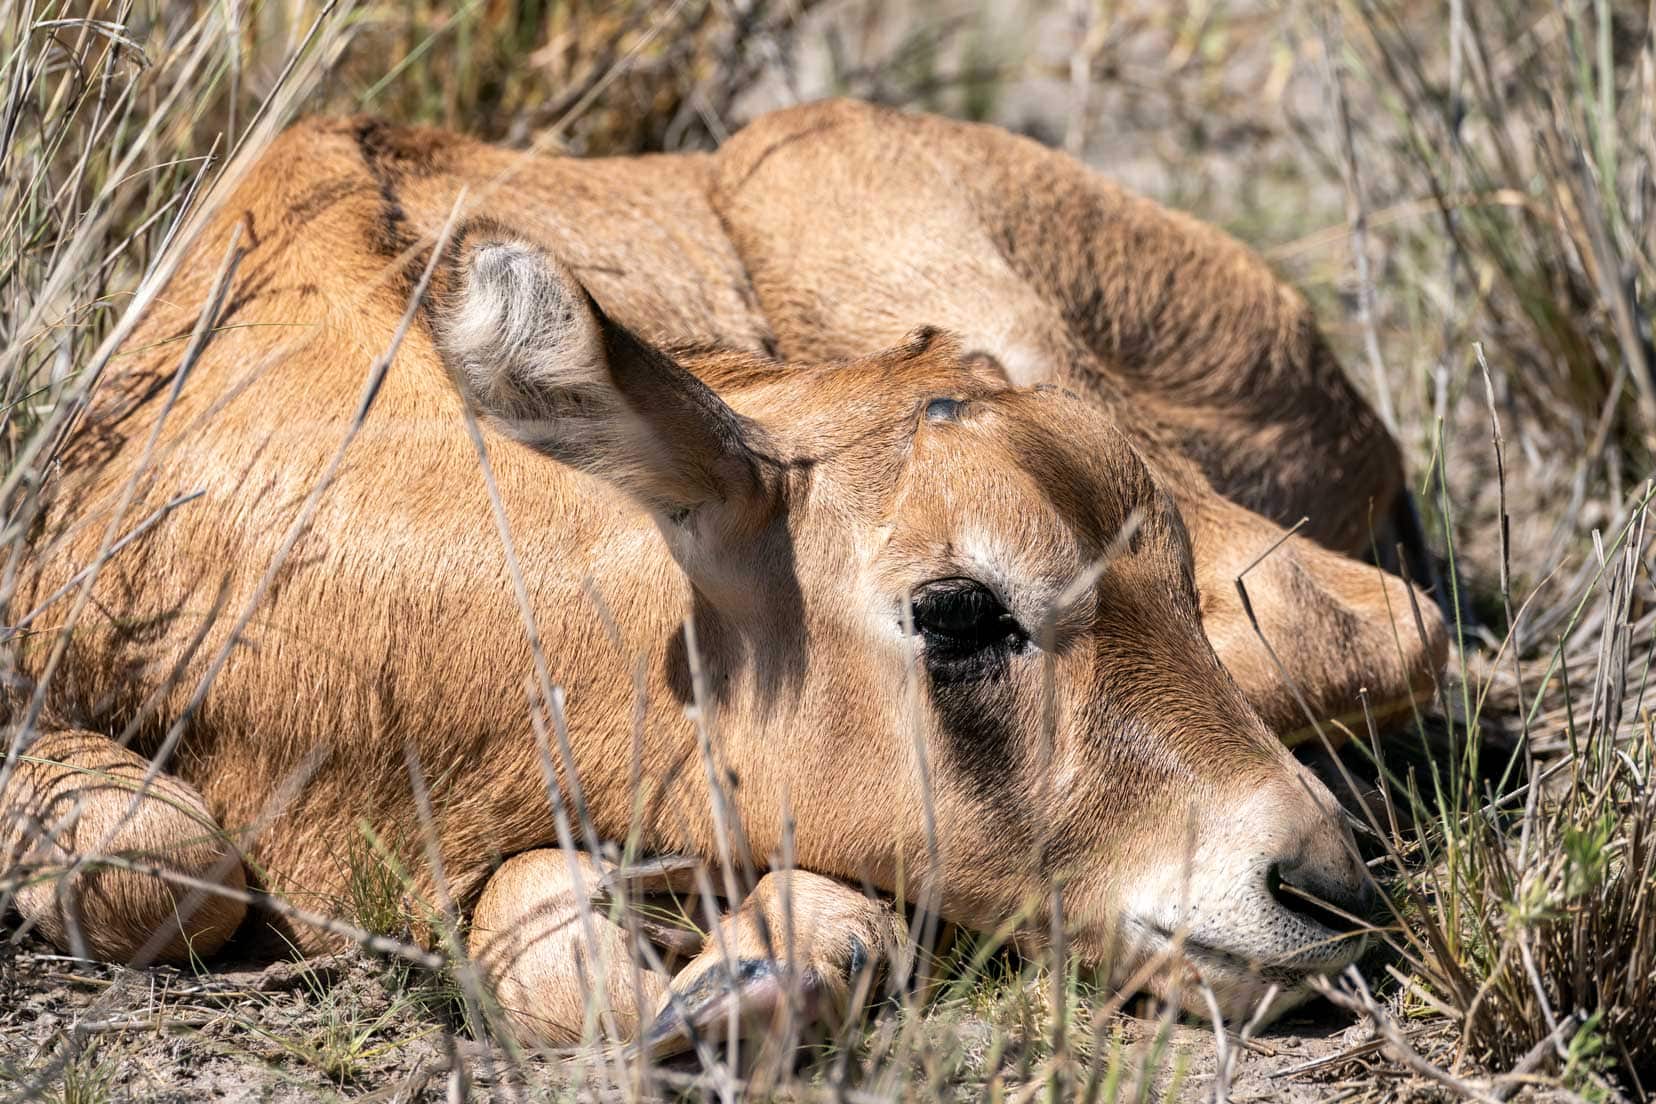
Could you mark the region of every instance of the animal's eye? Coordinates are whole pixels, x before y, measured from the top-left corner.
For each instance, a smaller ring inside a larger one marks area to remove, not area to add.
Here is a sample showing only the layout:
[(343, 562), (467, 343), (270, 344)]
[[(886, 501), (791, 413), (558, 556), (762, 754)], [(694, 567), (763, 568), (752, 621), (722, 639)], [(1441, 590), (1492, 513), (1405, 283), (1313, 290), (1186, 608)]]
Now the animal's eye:
[(912, 592), (913, 624), (925, 643), (927, 665), (935, 673), (965, 674), (965, 672), (940, 670), (993, 654), (1003, 655), (1021, 647), (1028, 638), (1013, 616), (989, 589), (971, 579), (951, 578), (927, 583)]

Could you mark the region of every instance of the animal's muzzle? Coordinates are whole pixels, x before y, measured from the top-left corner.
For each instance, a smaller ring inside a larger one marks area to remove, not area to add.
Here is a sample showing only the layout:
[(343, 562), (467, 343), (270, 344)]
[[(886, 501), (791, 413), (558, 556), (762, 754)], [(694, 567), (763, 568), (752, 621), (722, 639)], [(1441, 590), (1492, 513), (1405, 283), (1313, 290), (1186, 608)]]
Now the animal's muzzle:
[(1360, 874), (1357, 878), (1332, 877), (1326, 866), (1277, 862), (1269, 865), (1265, 872), (1267, 892), (1279, 905), (1311, 922), (1341, 934), (1351, 934), (1371, 928), (1377, 909), (1378, 897), (1369, 878)]

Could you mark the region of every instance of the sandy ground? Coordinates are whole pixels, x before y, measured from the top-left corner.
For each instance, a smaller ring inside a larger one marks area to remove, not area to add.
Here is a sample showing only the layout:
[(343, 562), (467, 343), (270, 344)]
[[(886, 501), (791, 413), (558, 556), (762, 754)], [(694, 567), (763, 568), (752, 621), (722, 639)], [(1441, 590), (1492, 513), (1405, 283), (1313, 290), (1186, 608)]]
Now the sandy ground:
[[(221, 968), (201, 975), (169, 968), (138, 970), (79, 962), (35, 946), (14, 953), (0, 974), (0, 1084), (26, 1093), (38, 1088), (46, 1099), (300, 1101), (320, 1099), (410, 1101), (517, 1099), (572, 1082), (583, 1068), (578, 1057), (515, 1055), (452, 1030), (439, 1011), (421, 1007), (377, 962), (351, 954), (299, 964), (281, 963), (260, 969)], [(1363, 1029), (1325, 1016), (1291, 1019), (1236, 1047), (1230, 1100), (1319, 1101), (1371, 1088), (1375, 1076), (1363, 1059), (1375, 1050)], [(1172, 1099), (1211, 1099), (1217, 1068), (1213, 1034), (1205, 1025), (1172, 1025), (1144, 1096)], [(972, 1100), (986, 1089), (969, 1056), (988, 1047), (992, 1028), (983, 1020), (952, 1018), (933, 1027), (939, 1038), (968, 1056), (949, 1095)], [(1111, 1024), (1124, 1053), (1126, 1085), (1151, 1052), (1160, 1024), (1123, 1015)], [(697, 1069), (694, 1060), (669, 1071), (679, 1085), (693, 1084)]]

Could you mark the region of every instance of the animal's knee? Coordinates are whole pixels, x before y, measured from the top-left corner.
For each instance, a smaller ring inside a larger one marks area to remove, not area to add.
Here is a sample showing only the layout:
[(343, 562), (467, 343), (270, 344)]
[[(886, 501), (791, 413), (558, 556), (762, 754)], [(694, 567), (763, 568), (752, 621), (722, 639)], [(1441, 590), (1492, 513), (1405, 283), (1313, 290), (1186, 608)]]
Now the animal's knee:
[(527, 1042), (560, 1045), (578, 1044), (587, 1030), (588, 1011), (599, 1012), (598, 1026), (613, 1039), (630, 1039), (637, 1033), (640, 1007), (652, 1007), (665, 989), (665, 978), (635, 964), (630, 935), (590, 903), (608, 867), (582, 853), (571, 857), (555, 847), (514, 855), (490, 877), (474, 909), (468, 942), (469, 953), (491, 983), (500, 1009), (513, 1031)]
[(748, 938), (763, 939), (770, 958), (790, 956), (810, 968), (813, 982), (823, 987), (823, 994), (842, 1014), (855, 1000), (854, 990), (896, 959), (904, 945), (906, 933), (900, 917), (889, 903), (869, 896), (842, 881), (801, 870), (769, 872), (759, 881), (738, 915), (756, 919)]
[(141, 786), (149, 764), (140, 756), (90, 731), (44, 733), (26, 748), (0, 802), (0, 885), (15, 885), (14, 907), (57, 946), (110, 961), (148, 960), (179, 961), (216, 952), (240, 924), (246, 905), (238, 895), (245, 889), (245, 874), (239, 853), (214, 820), (196, 789), (164, 774)]

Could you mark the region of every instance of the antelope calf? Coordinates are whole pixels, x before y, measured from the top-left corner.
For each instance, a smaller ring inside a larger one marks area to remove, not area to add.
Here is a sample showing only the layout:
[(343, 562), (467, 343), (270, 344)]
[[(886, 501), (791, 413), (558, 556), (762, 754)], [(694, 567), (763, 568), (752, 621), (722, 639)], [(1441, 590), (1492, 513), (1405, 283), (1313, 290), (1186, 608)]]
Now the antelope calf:
[[(1284, 534), (1271, 519), (1312, 511), (1316, 536), (1343, 548), (1396, 488), (1396, 451), (1326, 355), (1299, 300), (1228, 238), (1113, 190), (1075, 163), (993, 131), (838, 103), (762, 119), (717, 155), (594, 160), (526, 158), (454, 136), (364, 120), (303, 122), (277, 140), (218, 207), (69, 438), (12, 599), (17, 675), (41, 735), (13, 749), (0, 819), (19, 914), (62, 946), (114, 960), (212, 954), (242, 925), (245, 883), (317, 912), (345, 907), (353, 842), (371, 834), (409, 873), (412, 900), (469, 911), (471, 945), (516, 1029), (539, 1041), (573, 1041), (597, 999), (608, 1031), (667, 1053), (736, 1016), (747, 1030), (786, 1009), (825, 1018), (857, 1002), (903, 938), (893, 910), (851, 886), (912, 895), (967, 928), (1049, 931), (1055, 881), (1072, 952), (1122, 985), (1178, 937), (1229, 1017), (1355, 959), (1366, 883), (1332, 799), (1278, 738), (1303, 724), (1284, 677), (1321, 713), (1413, 695), (1443, 663), (1442, 624), (1402, 581), (1295, 535), (1248, 578), (1253, 614), (1286, 667), (1270, 666), (1231, 580)], [(689, 890), (720, 903), (712, 936), (587, 902)], [(630, 854), (726, 862), (742, 846), (763, 868), (752, 888), (692, 881), (672, 862), (617, 865), (618, 843)], [(1307, 476), (1309, 456), (1350, 478), (1345, 496)], [(332, 937), (302, 924), (286, 934), (307, 953)], [(466, 412), (480, 414), (486, 481)]]

